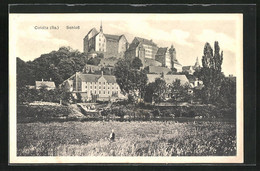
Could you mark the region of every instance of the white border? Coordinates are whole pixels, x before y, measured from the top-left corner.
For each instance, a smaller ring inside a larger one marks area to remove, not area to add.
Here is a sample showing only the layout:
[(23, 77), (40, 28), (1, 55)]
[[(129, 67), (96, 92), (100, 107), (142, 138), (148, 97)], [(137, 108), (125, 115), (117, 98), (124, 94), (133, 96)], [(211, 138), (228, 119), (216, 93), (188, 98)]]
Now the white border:
[[(18, 157), (16, 151), (17, 153), (16, 124), (17, 123), (16, 116), (16, 53), (15, 55), (16, 50), (15, 33), (15, 20), (9, 15), (9, 80), (9, 163), (13, 164), (26, 163), (243, 163), (244, 159), (243, 154), (244, 149), (243, 146), (244, 129), (243, 124), (243, 71), (243, 14), (233, 14), (237, 16), (237, 28), (240, 28), (236, 33), (237, 40), (239, 40), (239, 46), (237, 46), (237, 52), (239, 52), (236, 60), (237, 84), (237, 99), (236, 103), (237, 107), (237, 120), (236, 124), (237, 146), (237, 156), (225, 157), (159, 157)], [(196, 15), (204, 15), (202, 14), (193, 14)], [(210, 15), (216, 15), (215, 13)], [(74, 15), (79, 15), (77, 14), (71, 14)]]

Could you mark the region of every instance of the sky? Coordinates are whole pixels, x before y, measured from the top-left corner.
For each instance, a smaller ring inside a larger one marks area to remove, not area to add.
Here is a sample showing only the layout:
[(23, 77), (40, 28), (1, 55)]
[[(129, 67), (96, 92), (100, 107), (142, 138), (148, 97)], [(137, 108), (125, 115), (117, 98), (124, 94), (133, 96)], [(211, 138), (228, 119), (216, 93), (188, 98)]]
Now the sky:
[[(98, 31), (102, 20), (103, 32), (107, 34), (125, 35), (130, 44), (135, 36), (152, 40), (160, 47), (169, 47), (172, 45), (175, 47), (178, 61), (184, 66), (190, 65), (194, 65), (197, 57), (199, 58), (200, 65), (202, 65), (201, 61), (203, 54), (204, 45), (208, 41), (214, 48), (214, 41), (218, 41), (220, 48), (223, 52), (224, 56), (222, 70), (226, 76), (230, 74), (236, 75), (237, 65), (237, 59), (242, 56), (242, 14), (133, 14), (89, 14), (10, 14), (9, 19), (9, 57), (19, 57), (25, 61), (33, 60), (43, 54), (48, 53), (54, 50), (58, 50), (62, 46), (69, 46), (83, 53), (83, 39), (90, 29), (95, 27)], [(81, 29), (66, 29), (66, 26), (79, 26)], [(60, 27), (56, 30), (50, 28), (51, 26)], [(48, 27), (48, 29), (38, 29), (43, 26)]]

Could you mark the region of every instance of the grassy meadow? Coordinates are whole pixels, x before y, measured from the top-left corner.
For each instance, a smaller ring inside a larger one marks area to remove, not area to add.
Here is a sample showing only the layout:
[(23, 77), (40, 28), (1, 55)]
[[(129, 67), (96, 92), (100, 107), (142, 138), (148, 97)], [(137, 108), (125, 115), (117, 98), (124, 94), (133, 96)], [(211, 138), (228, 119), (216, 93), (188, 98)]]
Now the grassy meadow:
[[(100, 121), (92, 122), (71, 121), (63, 122), (50, 122), (44, 123), (40, 122), (26, 123), (17, 123), (17, 155), (20, 156), (229, 156), (236, 155), (236, 126), (235, 122), (203, 121), (196, 121), (184, 122), (170, 121), (164, 122), (160, 121), (124, 122), (113, 121), (105, 122)], [(116, 136), (115, 142), (111, 142), (107, 139), (113, 128)]]

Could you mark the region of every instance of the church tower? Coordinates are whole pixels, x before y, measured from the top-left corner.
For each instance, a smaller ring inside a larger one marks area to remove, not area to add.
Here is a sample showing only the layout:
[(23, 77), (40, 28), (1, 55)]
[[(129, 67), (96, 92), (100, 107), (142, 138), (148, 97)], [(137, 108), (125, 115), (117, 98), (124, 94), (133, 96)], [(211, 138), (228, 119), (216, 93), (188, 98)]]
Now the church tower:
[(199, 69), (200, 67), (199, 61), (197, 56), (196, 61), (196, 62), (194, 66), (195, 69)]

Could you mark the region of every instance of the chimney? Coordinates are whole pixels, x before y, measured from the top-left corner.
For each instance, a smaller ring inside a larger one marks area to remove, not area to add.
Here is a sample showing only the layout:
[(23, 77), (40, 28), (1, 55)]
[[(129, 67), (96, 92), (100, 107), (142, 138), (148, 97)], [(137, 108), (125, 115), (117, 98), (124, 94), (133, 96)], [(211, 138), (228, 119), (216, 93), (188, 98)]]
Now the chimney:
[(101, 76), (103, 76), (103, 71), (101, 71)]
[(50, 78), (50, 81), (52, 81), (52, 78)]
[(42, 81), (43, 83), (43, 79), (42, 77)]

